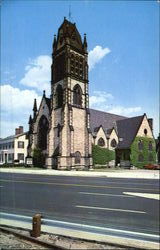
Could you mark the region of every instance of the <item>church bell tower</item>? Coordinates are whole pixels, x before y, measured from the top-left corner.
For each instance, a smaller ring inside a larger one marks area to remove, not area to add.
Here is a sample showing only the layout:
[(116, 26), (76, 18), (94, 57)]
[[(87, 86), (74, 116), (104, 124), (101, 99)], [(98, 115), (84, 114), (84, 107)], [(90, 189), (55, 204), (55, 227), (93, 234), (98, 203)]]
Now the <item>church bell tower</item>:
[(89, 104), (88, 87), (88, 59), (86, 34), (84, 34), (83, 42), (75, 25), (64, 18), (64, 21), (58, 30), (58, 34), (54, 36), (53, 47), (51, 71), (51, 112), (50, 125), (48, 137), (48, 157), (46, 163), (48, 168), (66, 169), (75, 168), (83, 168), (92, 166), (92, 146), (90, 124)]

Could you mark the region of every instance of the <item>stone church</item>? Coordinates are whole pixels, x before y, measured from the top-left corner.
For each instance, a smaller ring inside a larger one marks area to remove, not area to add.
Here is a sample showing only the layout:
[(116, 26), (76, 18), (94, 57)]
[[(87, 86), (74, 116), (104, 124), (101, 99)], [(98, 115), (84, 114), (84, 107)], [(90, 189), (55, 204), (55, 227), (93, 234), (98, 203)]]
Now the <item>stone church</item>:
[(89, 109), (89, 98), (88, 87), (89, 83), (88, 74), (88, 64), (87, 41), (85, 33), (83, 40), (74, 23), (69, 22), (65, 17), (62, 24), (58, 30), (58, 34), (54, 36), (52, 57), (51, 74), (51, 93), (50, 98), (47, 98), (44, 91), (40, 106), (37, 108), (36, 98), (34, 101), (33, 110), (33, 115), (29, 119), (29, 138), (28, 153), (31, 157), (34, 148), (40, 148), (45, 156), (45, 164), (46, 168), (66, 169), (71, 169), (72, 167), (89, 168), (92, 166), (92, 144), (112, 150), (116, 150), (116, 164), (123, 160), (130, 161), (130, 145), (137, 134), (141, 136), (147, 136), (153, 139), (152, 124), (152, 119), (148, 119), (146, 114), (136, 117), (129, 118), (91, 109)]

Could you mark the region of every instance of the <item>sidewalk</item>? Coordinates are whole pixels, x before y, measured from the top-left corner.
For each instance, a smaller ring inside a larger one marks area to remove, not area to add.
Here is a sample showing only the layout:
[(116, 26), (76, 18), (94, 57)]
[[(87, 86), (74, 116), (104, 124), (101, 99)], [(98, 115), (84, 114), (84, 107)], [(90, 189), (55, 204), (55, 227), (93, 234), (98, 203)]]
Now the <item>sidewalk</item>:
[(152, 179), (159, 179), (160, 177), (160, 171), (158, 170), (114, 170), (110, 170), (103, 172), (97, 172), (92, 170), (88, 171), (76, 171), (72, 170), (70, 171), (66, 171), (50, 169), (35, 170), (33, 169), (19, 169), (13, 168), (15, 169), (7, 168), (0, 168), (0, 172), (3, 173), (18, 173), (29, 174), (46, 175), (65, 176), (73, 176), (92, 177), (100, 177), (119, 178), (125, 178)]

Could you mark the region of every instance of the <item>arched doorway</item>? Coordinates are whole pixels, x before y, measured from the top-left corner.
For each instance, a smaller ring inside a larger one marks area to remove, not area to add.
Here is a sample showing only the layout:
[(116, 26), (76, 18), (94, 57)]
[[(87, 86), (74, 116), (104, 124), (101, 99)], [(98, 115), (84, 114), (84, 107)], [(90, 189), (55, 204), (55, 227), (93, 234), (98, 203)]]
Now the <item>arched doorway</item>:
[(49, 123), (47, 119), (43, 114), (39, 121), (38, 128), (38, 148), (43, 151), (44, 150), (48, 149), (47, 148), (47, 137), (49, 125)]

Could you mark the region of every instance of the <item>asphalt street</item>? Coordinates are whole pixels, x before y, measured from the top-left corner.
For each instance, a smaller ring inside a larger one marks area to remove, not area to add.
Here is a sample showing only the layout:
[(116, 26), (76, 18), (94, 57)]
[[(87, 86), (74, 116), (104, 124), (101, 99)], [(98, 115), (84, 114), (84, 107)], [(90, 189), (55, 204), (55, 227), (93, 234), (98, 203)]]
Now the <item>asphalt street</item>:
[[(133, 232), (138, 232), (159, 235), (159, 200), (156, 198), (159, 192), (159, 180), (145, 179), (129, 179), (94, 177), (78, 177), (56, 176), (50, 176), (4, 173), (0, 173), (0, 209), (2, 212), (33, 216), (36, 213), (41, 213), (44, 218), (69, 222), (78, 223), (94, 226), (125, 230), (129, 230)], [(136, 195), (147, 196), (144, 198)]]

